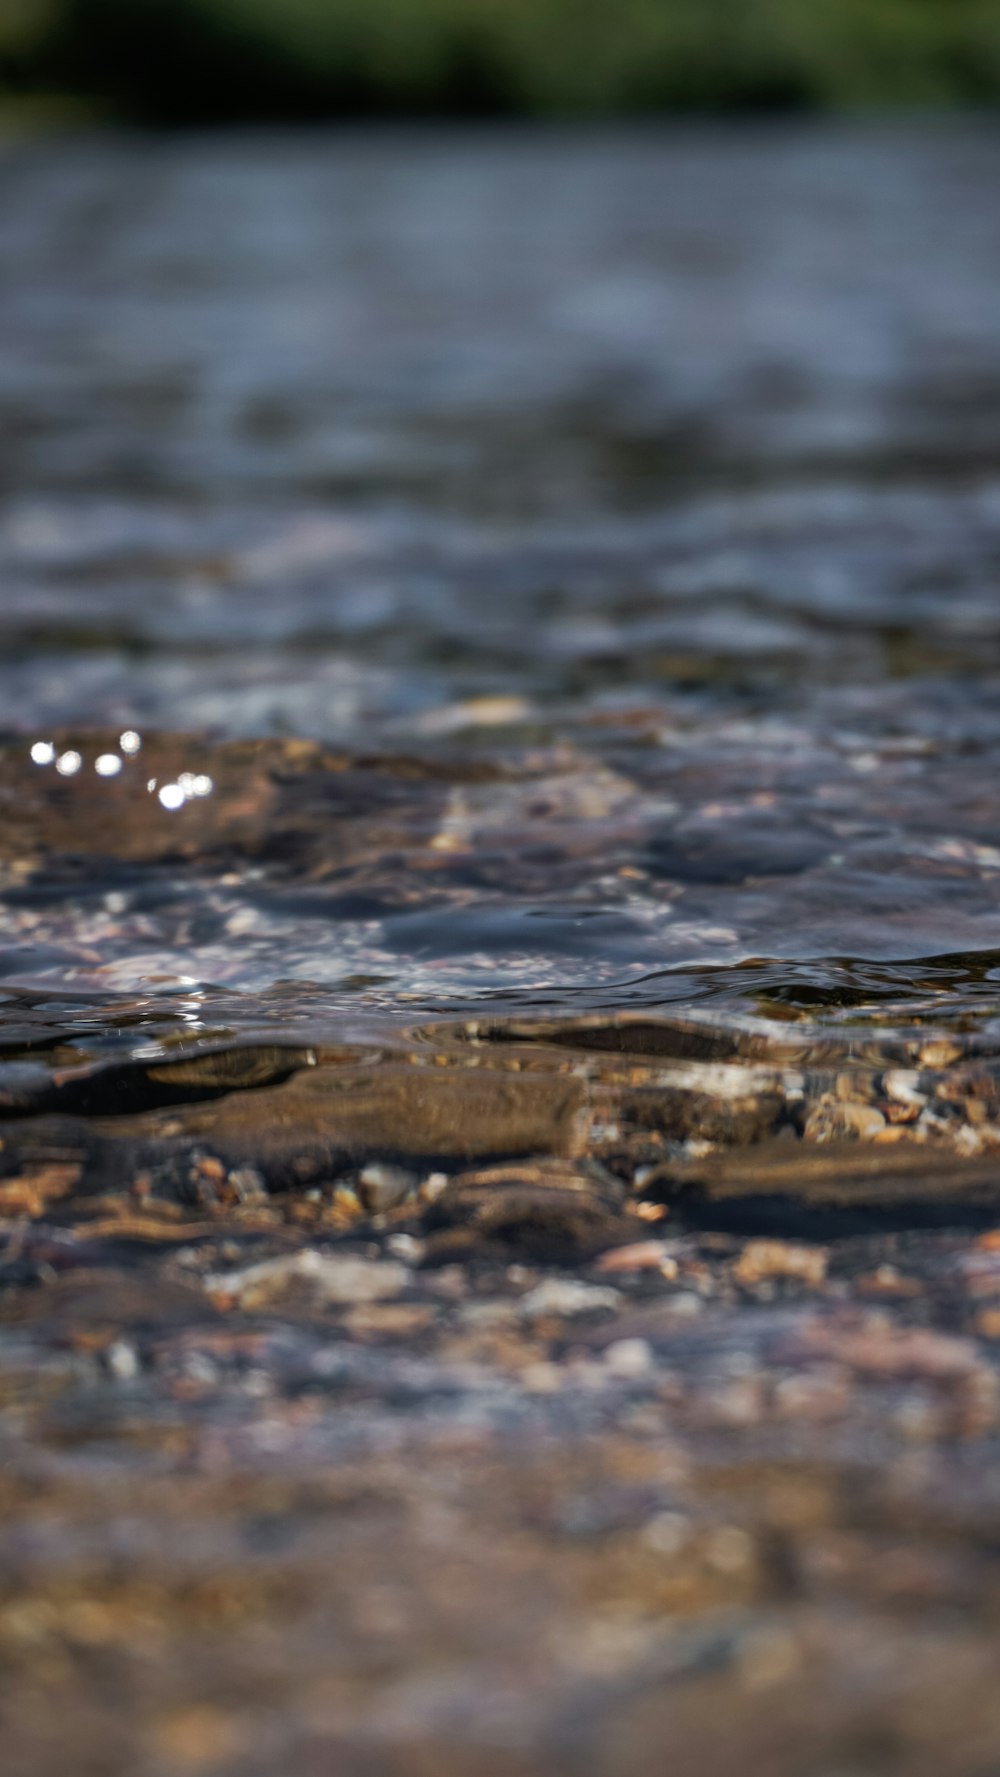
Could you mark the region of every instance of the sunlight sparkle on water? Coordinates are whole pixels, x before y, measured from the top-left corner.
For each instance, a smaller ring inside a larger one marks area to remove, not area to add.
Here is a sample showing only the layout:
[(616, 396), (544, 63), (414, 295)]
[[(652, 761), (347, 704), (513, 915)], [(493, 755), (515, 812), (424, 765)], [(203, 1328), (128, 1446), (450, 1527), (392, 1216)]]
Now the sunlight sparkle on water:
[(203, 797), (211, 794), (214, 787), (212, 778), (207, 775), (184, 772), (179, 774), (178, 783), (186, 797)]

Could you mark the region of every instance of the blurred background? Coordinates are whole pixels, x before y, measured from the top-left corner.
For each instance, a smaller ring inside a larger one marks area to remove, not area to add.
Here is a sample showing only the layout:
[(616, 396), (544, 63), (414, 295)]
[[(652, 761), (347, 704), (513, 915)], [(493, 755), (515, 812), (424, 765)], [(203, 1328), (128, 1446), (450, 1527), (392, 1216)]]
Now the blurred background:
[(581, 116), (670, 110), (985, 107), (1000, 97), (1000, 6), (993, 0), (699, 0), (448, 0), (163, 0), (2, 0), (0, 7), (0, 101), (9, 120), (70, 111), (153, 124), (323, 119), (356, 114)]

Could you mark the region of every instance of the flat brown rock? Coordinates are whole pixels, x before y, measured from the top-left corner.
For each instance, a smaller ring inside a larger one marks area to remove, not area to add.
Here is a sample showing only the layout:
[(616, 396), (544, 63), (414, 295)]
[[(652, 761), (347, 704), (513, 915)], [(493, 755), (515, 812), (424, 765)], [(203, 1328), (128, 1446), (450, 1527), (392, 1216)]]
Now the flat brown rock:
[(732, 1152), (722, 1151), (677, 1168), (670, 1177), (677, 1194), (693, 1206), (735, 1206), (755, 1199), (771, 1200), (788, 1208), (895, 1212), (901, 1218), (938, 1207), (944, 1215), (967, 1211), (1000, 1214), (1000, 1153), (964, 1159), (948, 1149), (899, 1144), (888, 1146), (861, 1142), (815, 1143), (782, 1140)]

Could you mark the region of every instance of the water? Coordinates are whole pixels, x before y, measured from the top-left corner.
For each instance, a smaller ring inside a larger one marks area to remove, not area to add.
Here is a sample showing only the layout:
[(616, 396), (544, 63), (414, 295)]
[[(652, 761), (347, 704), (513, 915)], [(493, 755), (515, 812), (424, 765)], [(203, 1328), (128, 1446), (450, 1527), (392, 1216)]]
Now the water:
[[(837, 1770), (979, 1773), (967, 1748), (998, 1748), (989, 1635), (962, 1623), (993, 1620), (999, 1289), (995, 1157), (1000, 1147), (1000, 624), (1000, 235), (993, 225), (1000, 139), (990, 125), (100, 139), (6, 146), (0, 157), (0, 1204), (0, 1434), (13, 1505), (0, 1642), (13, 1651), (9, 1741), (18, 1777), (56, 1770), (52, 1697), (96, 1772), (375, 1770), (579, 1771), (584, 1713), (596, 1777), (644, 1777), (666, 1730), (683, 1769)], [(950, 1739), (912, 1720), (893, 1661), (945, 1705), (961, 1672), (968, 1704)], [(663, 1678), (711, 1687), (718, 1706), (659, 1720)], [(871, 1641), (884, 1657), (871, 1719), (844, 1702)], [(795, 1713), (806, 1668), (815, 1712)]]
[[(1, 684), (6, 727), (26, 741), (102, 728), (58, 802), (128, 824), (144, 759), (95, 786), (92, 760), (120, 728), (198, 733), (177, 752), (187, 771), (241, 775), (214, 753), (221, 737), (310, 736), (343, 754), (347, 774), (283, 806), (281, 846), (262, 830), (235, 849), (240, 883), (199, 854), (225, 837), (218, 792), (204, 810), (147, 808), (139, 879), (116, 891), (104, 841), (65, 901), (25, 886), (5, 904), (4, 980), (155, 994), (165, 1019), (184, 1017), (170, 985), (241, 994), (242, 1018), (269, 1017), (268, 989), (307, 989), (303, 1017), (465, 1009), (502, 995), (522, 1012), (709, 1003), (720, 1009), (833, 1006), (990, 1023), (990, 953), (1000, 947), (995, 817), (1000, 339), (992, 298), (998, 249), (984, 223), (998, 150), (988, 132), (710, 136), (262, 139), (7, 149), (3, 167), (4, 585)], [(44, 792), (17, 739), (5, 751), (5, 792), (22, 805)], [(124, 894), (126, 907), (109, 917), (101, 893)]]

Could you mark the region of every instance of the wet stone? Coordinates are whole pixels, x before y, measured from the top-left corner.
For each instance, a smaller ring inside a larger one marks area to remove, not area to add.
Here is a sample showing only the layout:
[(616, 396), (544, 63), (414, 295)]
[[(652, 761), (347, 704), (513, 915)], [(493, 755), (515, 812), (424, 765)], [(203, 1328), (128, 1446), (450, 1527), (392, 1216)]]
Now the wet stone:
[(371, 1215), (379, 1215), (402, 1204), (414, 1194), (419, 1182), (417, 1175), (401, 1168), (387, 1166), (376, 1163), (365, 1167), (359, 1175), (357, 1190), (366, 1211)]
[(234, 1272), (210, 1274), (203, 1279), (205, 1289), (218, 1303), (251, 1311), (280, 1303), (283, 1297), (298, 1290), (323, 1303), (352, 1304), (376, 1302), (397, 1296), (406, 1288), (410, 1275), (404, 1266), (388, 1260), (378, 1262), (352, 1256), (325, 1256), (308, 1247), (288, 1258), (269, 1259)]
[(438, 1232), (429, 1250), (438, 1260), (485, 1247), (555, 1259), (591, 1252), (627, 1236), (628, 1225), (623, 1214), (625, 1194), (618, 1180), (597, 1165), (571, 1170), (543, 1161), (527, 1167), (505, 1167), (458, 1174), (434, 1197), (426, 1215), (426, 1226)]

